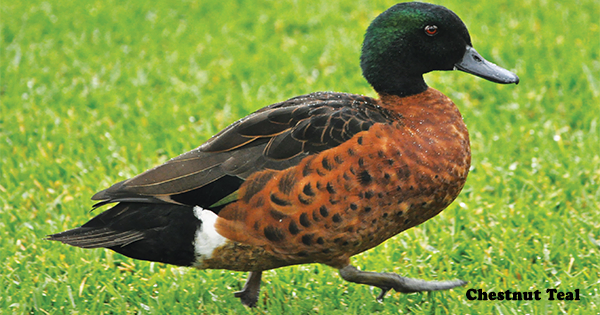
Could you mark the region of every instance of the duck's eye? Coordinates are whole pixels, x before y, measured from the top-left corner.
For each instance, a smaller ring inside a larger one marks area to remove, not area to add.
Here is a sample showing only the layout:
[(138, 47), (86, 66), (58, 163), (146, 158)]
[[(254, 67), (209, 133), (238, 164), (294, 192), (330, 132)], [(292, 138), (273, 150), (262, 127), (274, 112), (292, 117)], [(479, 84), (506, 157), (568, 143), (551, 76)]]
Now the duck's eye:
[(428, 25), (426, 26), (425, 26), (424, 30), (427, 35), (432, 36), (436, 35), (438, 32), (438, 27), (435, 25)]

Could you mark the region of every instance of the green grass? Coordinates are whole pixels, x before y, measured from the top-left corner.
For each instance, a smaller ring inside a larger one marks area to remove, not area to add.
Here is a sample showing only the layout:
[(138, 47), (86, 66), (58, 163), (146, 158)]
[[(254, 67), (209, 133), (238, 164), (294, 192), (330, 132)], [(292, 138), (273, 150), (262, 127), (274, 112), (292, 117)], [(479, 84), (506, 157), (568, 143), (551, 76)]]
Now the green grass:
[[(245, 309), (231, 294), (243, 286), (244, 273), (217, 270), (201, 271), (133, 260), (106, 250), (84, 250), (42, 240), (45, 235), (78, 226), (92, 217), (90, 195), (195, 147), (229, 123), (261, 107), (300, 94), (322, 90), (345, 91), (375, 96), (359, 72), (358, 58), (363, 34), (371, 19), (394, 3), (389, 1), (181, 1), (66, 1), (3, 1), (0, 10), (0, 265), (0, 313), (146, 314), (237, 313), (341, 314), (452, 313), (491, 314), (600, 313), (600, 125), (600, 57), (599, 2), (594, 0), (568, 1), (537, 0), (529, 1), (438, 1), (456, 12), (469, 27), (475, 48), (490, 60), (518, 73), (521, 85), (501, 86), (460, 72), (428, 73), (427, 82), (453, 99), (461, 109), (472, 136), (473, 168), (463, 193), (443, 214), (352, 259), (362, 270), (389, 271), (426, 279), (464, 279), (471, 282), (464, 288), (425, 294), (388, 294), (384, 303), (375, 302), (376, 289), (344, 282), (332, 268), (319, 265), (296, 266), (265, 272), (260, 304), (257, 310)], [(517, 291), (581, 289), (581, 301), (468, 301), (465, 296), (467, 288)]]

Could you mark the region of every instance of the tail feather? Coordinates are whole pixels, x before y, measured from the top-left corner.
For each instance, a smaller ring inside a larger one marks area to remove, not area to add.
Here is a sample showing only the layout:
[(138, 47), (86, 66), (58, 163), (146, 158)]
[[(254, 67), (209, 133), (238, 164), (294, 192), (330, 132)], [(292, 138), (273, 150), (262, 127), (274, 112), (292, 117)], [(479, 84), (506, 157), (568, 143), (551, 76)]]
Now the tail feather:
[(48, 240), (58, 241), (66, 244), (83, 248), (108, 248), (118, 246), (124, 247), (132, 243), (144, 239), (144, 233), (137, 231), (127, 231), (119, 232), (106, 228), (92, 228), (80, 227), (52, 235), (47, 236)]
[(46, 236), (48, 240), (57, 241), (70, 245), (85, 248), (108, 248), (124, 255), (137, 259), (161, 262), (184, 266), (191, 266), (195, 261), (194, 238), (197, 230), (202, 226), (202, 222), (194, 216), (193, 207), (168, 204), (140, 203), (122, 202), (95, 217), (81, 227)]

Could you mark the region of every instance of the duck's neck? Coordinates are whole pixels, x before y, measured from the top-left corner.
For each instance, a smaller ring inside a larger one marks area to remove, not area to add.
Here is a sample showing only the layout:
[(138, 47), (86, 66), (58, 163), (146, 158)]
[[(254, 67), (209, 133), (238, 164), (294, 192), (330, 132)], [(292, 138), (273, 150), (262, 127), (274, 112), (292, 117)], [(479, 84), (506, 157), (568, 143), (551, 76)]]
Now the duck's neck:
[(416, 77), (403, 77), (395, 78), (391, 80), (384, 82), (379, 82), (376, 88), (374, 85), (374, 88), (380, 95), (385, 94), (392, 95), (396, 95), (401, 97), (405, 97), (414, 95), (419, 94), (426, 91), (428, 87), (424, 80), (422, 76)]
[(414, 56), (410, 54), (392, 55), (377, 53), (379, 51), (375, 45), (373, 39), (367, 38), (363, 46), (363, 52), (361, 56), (361, 68), (364, 77), (379, 94), (396, 95), (402, 97), (414, 95), (424, 92), (428, 87), (423, 78), (423, 74), (429, 71), (421, 65)]
[(400, 73), (389, 68), (383, 68), (372, 71), (375, 69), (370, 69), (371, 71), (365, 71), (364, 75), (367, 80), (379, 95), (396, 95), (401, 97), (405, 97), (418, 94), (426, 91), (428, 87), (424, 80), (422, 75), (406, 75), (406, 73)]

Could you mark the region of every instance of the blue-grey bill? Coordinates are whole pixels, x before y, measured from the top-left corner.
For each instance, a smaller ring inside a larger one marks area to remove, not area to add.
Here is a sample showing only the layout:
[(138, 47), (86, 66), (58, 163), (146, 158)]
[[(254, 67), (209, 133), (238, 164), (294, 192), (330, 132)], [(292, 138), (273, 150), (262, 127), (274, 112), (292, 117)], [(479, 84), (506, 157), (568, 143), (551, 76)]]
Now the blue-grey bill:
[(519, 79), (517, 75), (486, 60), (471, 46), (467, 46), (467, 49), (461, 61), (455, 64), (455, 69), (460, 70), (475, 75), (493, 82), (504, 84), (519, 83)]

